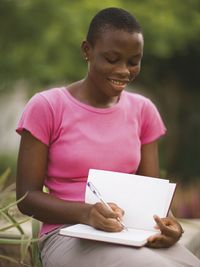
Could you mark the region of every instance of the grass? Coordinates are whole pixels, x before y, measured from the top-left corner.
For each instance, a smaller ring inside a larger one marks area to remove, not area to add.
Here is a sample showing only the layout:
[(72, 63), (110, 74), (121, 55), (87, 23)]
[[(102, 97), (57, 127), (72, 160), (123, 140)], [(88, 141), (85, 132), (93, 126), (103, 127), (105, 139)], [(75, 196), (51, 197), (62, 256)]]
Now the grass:
[[(34, 255), (34, 251), (32, 249), (33, 244), (39, 240), (37, 238), (33, 238), (27, 235), (24, 231), (21, 225), (26, 222), (32, 220), (32, 218), (26, 216), (22, 216), (19, 212), (16, 205), (26, 197), (26, 194), (20, 199), (16, 201), (15, 198), (15, 184), (10, 184), (9, 186), (5, 186), (8, 177), (10, 173), (10, 169), (7, 169), (0, 177), (0, 219), (1, 223), (0, 230), (0, 243), (1, 247), (11, 246), (15, 246), (17, 245), (20, 249), (20, 258), (13, 257), (12, 255), (8, 255), (0, 254), (0, 261), (9, 262), (15, 264), (19, 264), (22, 266), (38, 266), (32, 261), (32, 265), (26, 264), (26, 257), (29, 252), (32, 259), (33, 259)], [(7, 230), (15, 228), (17, 233), (18, 231), (18, 235), (14, 235), (7, 232)]]

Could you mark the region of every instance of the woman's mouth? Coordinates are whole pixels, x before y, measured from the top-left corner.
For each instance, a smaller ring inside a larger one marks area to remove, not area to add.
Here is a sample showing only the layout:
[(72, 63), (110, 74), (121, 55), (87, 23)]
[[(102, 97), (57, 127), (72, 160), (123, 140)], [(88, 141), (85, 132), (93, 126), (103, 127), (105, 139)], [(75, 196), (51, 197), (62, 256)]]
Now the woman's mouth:
[(110, 83), (113, 85), (114, 85), (115, 88), (124, 89), (127, 85), (129, 81), (127, 80), (121, 81), (123, 80), (109, 79)]

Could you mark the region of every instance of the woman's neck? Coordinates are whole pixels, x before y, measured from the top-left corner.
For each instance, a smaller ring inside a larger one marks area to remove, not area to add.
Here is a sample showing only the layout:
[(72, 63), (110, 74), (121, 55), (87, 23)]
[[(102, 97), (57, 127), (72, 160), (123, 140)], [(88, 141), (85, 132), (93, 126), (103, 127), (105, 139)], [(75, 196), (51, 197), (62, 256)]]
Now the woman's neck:
[(75, 98), (81, 102), (89, 105), (94, 107), (101, 108), (106, 108), (111, 107), (117, 103), (119, 99), (119, 96), (112, 96), (110, 97), (102, 93), (103, 92), (97, 89), (99, 88), (94, 88), (88, 79), (87, 78), (82, 80), (81, 80), (68, 86), (68, 89), (71, 95)]

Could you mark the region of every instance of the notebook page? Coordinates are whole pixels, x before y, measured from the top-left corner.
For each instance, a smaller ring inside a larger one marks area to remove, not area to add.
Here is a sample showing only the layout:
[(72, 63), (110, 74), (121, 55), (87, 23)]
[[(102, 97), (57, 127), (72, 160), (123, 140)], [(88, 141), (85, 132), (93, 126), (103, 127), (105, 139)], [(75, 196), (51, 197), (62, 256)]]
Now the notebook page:
[[(124, 223), (129, 227), (139, 229), (154, 230), (155, 222), (153, 218), (155, 214), (162, 217), (165, 216), (166, 211), (167, 203), (169, 203), (169, 190), (173, 189), (169, 185), (169, 181), (167, 180), (135, 175), (91, 169), (89, 172), (88, 181), (91, 181), (100, 192), (104, 199), (108, 202), (113, 202), (120, 206), (125, 212), (123, 219)], [(86, 188), (85, 202), (90, 203), (96, 203), (98, 200), (91, 192), (89, 188)]]
[(61, 229), (60, 232), (61, 235), (66, 235), (68, 236), (81, 238), (101, 241), (114, 243), (127, 245), (136, 246), (142, 246), (146, 244), (147, 240), (151, 235), (156, 234), (154, 232), (141, 230), (131, 229), (129, 227), (128, 231), (116, 232), (107, 232), (95, 229), (92, 227), (87, 225), (81, 224), (78, 224), (64, 228)]
[(174, 183), (169, 183), (168, 187), (169, 186), (168, 196), (166, 201), (165, 212), (166, 217), (169, 211), (170, 206), (173, 198), (176, 187), (176, 184)]

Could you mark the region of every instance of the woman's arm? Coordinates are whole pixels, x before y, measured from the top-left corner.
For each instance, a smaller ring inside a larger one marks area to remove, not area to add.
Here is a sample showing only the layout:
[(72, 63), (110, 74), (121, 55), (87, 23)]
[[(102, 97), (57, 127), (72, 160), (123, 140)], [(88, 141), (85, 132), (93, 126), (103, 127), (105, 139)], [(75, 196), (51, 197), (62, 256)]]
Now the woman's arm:
[[(158, 228), (160, 229), (161, 233), (153, 236), (148, 239), (148, 243), (147, 246), (156, 248), (163, 247), (169, 247), (171, 246), (178, 241), (181, 236), (183, 231), (181, 226), (174, 217), (170, 216), (165, 218), (160, 218), (157, 216), (155, 216), (154, 219), (156, 223)], [(142, 146), (141, 151), (141, 161), (138, 170), (137, 174), (142, 175), (153, 177), (159, 177), (159, 170), (158, 149), (157, 142), (151, 142), (153, 143), (146, 144)]]
[(141, 158), (139, 167), (136, 174), (141, 175), (153, 177), (159, 177), (159, 165), (158, 148), (157, 141), (155, 141), (153, 142), (148, 144), (142, 145), (141, 150)]
[(21, 212), (33, 217), (43, 222), (52, 224), (81, 223), (93, 225), (94, 227), (110, 231), (121, 231), (121, 226), (119, 222), (113, 218), (119, 217), (120, 209), (113, 207), (116, 212), (112, 212), (104, 208), (104, 206), (100, 203), (93, 205), (77, 202), (66, 201), (56, 198), (49, 194), (42, 192), (46, 171), (48, 159), (48, 147), (34, 137), (27, 131), (23, 131), (19, 150), (17, 172), (16, 190), (18, 199), (27, 193), (27, 196), (18, 205)]

